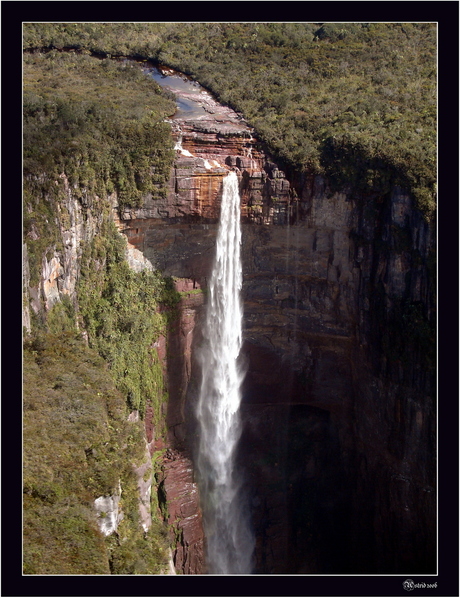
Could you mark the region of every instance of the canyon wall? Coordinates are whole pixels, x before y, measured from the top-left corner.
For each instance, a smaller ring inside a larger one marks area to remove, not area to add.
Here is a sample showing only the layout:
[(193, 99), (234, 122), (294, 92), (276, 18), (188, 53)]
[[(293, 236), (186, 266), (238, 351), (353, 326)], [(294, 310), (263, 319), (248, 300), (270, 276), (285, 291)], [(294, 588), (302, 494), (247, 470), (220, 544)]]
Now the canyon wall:
[[(178, 148), (166, 198), (145, 196), (142, 207), (117, 213), (117, 195), (111, 197), (116, 223), (128, 240), (128, 260), (134, 269), (155, 268), (174, 278), (181, 299), (167, 338), (159, 338), (157, 349), (168, 382), (169, 400), (165, 415), (167, 430), (166, 444), (154, 434), (147, 408), (146, 437), (150, 453), (161, 452), (163, 469), (156, 479), (165, 518), (170, 526), (175, 570), (185, 574), (205, 572), (204, 545), (198, 494), (192, 467), (195, 437), (194, 410), (200, 374), (195, 358), (214, 253), (223, 176), (233, 168), (239, 177), (242, 206), (243, 246), (244, 356), (247, 366), (241, 409), (244, 425), (238, 460), (245, 477), (256, 541), (256, 573), (434, 573), (436, 564), (436, 426), (435, 381), (430, 326), (434, 319), (434, 238), (432, 229), (416, 210), (409, 194), (396, 186), (387, 195), (357, 195), (350, 188), (334, 192), (324, 177), (283, 172), (275, 163), (240, 116), (206, 97), (203, 101), (205, 117), (171, 121)], [(49, 308), (65, 296), (74, 297), (82, 246), (95, 236), (101, 223), (84, 201), (75, 199), (65, 180), (67, 199), (59, 219), (63, 248), (44, 257), (38, 285), (30, 285), (26, 251), (24, 272), (26, 293), (23, 324), (29, 330), (31, 316)]]
[(240, 449), (240, 463), (245, 473), (257, 540), (256, 573), (418, 573), (435, 571), (435, 445), (435, 376), (426, 365), (426, 339), (421, 332), (433, 318), (434, 279), (432, 269), (434, 241), (431, 229), (413, 205), (410, 195), (396, 186), (388, 195), (355, 196), (352, 190), (332, 191), (322, 176), (288, 176), (277, 166), (256, 140), (253, 132), (237, 115), (215, 111), (209, 117), (194, 121), (177, 119), (173, 122), (178, 150), (167, 197), (162, 201), (147, 197), (142, 208), (123, 211), (120, 227), (132, 245), (165, 274), (176, 277), (184, 298), (180, 318), (169, 340), (170, 401), (167, 415), (171, 446), (193, 455), (193, 409), (200, 374), (194, 359), (194, 348), (200, 341), (200, 326), (214, 251), (222, 178), (230, 167), (238, 173), (242, 202), (243, 246), (244, 353), (248, 370), (243, 390), (244, 431)]

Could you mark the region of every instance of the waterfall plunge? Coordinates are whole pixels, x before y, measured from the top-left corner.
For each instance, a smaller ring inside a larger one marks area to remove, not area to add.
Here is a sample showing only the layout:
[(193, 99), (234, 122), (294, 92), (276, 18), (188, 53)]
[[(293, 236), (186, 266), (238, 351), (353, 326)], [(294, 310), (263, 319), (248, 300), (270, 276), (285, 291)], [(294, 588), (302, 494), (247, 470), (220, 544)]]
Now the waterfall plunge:
[(235, 449), (241, 432), (239, 409), (241, 394), (240, 388), (244, 375), (238, 359), (242, 343), (242, 309), (240, 294), (242, 286), (240, 208), (240, 201), (237, 175), (231, 171), (224, 179), (220, 221), (217, 238), (215, 262), (210, 280), (203, 346), (201, 351), (202, 381), (197, 410), (200, 433), (199, 449), (197, 461), (203, 510), (204, 527), (207, 543), (207, 558), (209, 573), (250, 573), (254, 542), (240, 490), (240, 482), (234, 468)]

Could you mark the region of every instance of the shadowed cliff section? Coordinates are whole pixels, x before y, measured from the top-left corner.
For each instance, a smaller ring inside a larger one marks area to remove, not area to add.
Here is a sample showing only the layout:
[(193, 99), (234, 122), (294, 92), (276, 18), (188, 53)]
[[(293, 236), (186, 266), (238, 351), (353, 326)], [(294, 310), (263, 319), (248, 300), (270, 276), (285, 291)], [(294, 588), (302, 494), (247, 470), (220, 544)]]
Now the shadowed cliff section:
[[(123, 231), (156, 266), (172, 276), (189, 279), (189, 289), (205, 290), (211, 269), (219, 206), (219, 194), (208, 194), (204, 179), (213, 180), (216, 175), (204, 171), (200, 160), (223, 159), (239, 176), (242, 199), (243, 243), (244, 356), (247, 365), (242, 412), (245, 426), (240, 451), (257, 536), (256, 573), (424, 573), (435, 572), (435, 446), (434, 297), (434, 231), (415, 207), (409, 192), (395, 185), (390, 193), (350, 187), (338, 191), (323, 177), (281, 171), (254, 136), (215, 135), (222, 123), (211, 124), (209, 116), (206, 123), (176, 121), (182, 132), (182, 146), (192, 155), (187, 157), (178, 151), (167, 197), (153, 219), (150, 204), (124, 215)], [(180, 441), (193, 448), (193, 414), (200, 371), (194, 360), (194, 347), (200, 344), (201, 302), (187, 305), (188, 320), (196, 323), (183, 329), (187, 338), (186, 358), (176, 356), (169, 380), (181, 380), (180, 396), (170, 396), (169, 412), (175, 414), (175, 430), (181, 430)], [(170, 205), (188, 201), (189, 213), (165, 217)], [(424, 536), (423, 544), (414, 541), (418, 535)], [(199, 177), (200, 183), (184, 184)]]

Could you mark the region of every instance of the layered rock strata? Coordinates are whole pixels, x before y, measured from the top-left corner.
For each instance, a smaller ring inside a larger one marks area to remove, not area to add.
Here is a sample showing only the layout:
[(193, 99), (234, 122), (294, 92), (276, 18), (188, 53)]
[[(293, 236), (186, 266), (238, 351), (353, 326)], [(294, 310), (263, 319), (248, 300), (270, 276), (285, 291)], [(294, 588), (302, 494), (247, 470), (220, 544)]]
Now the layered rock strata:
[(170, 399), (167, 404), (164, 416), (167, 431), (166, 444), (161, 437), (156, 438), (151, 416), (147, 408), (145, 420), (147, 438), (152, 456), (157, 451), (161, 456), (157, 462), (161, 465), (161, 472), (157, 473), (158, 497), (163, 516), (168, 525), (170, 541), (172, 548), (172, 563), (176, 572), (183, 574), (200, 574), (205, 572), (204, 549), (204, 536), (198, 489), (194, 476), (190, 444), (187, 440), (186, 394), (191, 378), (192, 343), (197, 314), (201, 313), (204, 296), (203, 292), (193, 281), (186, 279), (175, 280), (175, 289), (180, 297), (167, 337), (160, 336), (156, 344), (157, 353), (162, 365)]

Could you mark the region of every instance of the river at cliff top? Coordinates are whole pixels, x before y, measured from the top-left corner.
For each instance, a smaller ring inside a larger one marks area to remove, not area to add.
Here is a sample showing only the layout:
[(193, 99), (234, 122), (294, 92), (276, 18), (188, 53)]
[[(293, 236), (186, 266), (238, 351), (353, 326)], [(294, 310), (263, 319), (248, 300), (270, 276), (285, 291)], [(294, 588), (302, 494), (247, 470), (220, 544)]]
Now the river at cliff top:
[(188, 79), (183, 75), (179, 75), (170, 69), (165, 69), (161, 70), (156, 67), (145, 68), (145, 72), (155, 80), (158, 84), (167, 89), (176, 95), (177, 111), (172, 118), (192, 120), (206, 118), (209, 113), (203, 106), (203, 102), (208, 103), (211, 95), (203, 89), (198, 83)]

